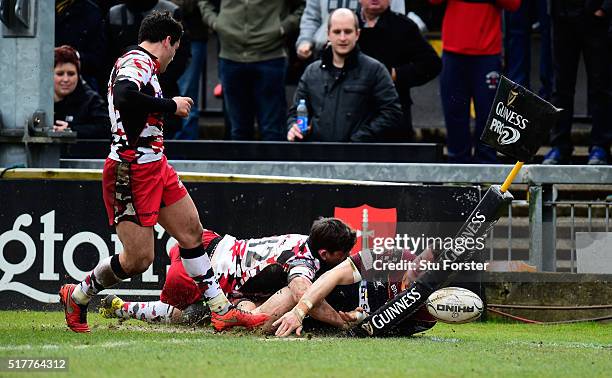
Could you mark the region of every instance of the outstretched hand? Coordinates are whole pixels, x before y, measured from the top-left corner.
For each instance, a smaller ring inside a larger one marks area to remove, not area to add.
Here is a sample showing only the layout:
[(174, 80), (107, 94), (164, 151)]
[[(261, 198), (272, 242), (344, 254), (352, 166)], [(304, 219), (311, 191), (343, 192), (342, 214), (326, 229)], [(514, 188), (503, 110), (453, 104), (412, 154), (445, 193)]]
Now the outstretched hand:
[(273, 323), (274, 327), (278, 326), (274, 336), (281, 337), (285, 337), (291, 335), (295, 329), (297, 335), (301, 337), (301, 332), (303, 328), (301, 322), (298, 317), (293, 311), (288, 311), (290, 312), (285, 313), (282, 317)]

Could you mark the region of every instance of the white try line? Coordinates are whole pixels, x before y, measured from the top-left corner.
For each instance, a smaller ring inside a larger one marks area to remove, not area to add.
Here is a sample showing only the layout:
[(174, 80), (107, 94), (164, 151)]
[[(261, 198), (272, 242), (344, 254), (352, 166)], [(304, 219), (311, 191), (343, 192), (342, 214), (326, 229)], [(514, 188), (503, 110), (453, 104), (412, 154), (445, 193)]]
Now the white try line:
[[(66, 349), (78, 349), (101, 348), (110, 349), (108, 348), (126, 347), (144, 343), (141, 341), (117, 341), (115, 342), (108, 342), (88, 344), (51, 344), (33, 345), (29, 344), (15, 345), (0, 346), (0, 351), (13, 351), (34, 350), (43, 349), (47, 350)], [(165, 340), (146, 340), (147, 345), (148, 344), (179, 345), (209, 343), (211, 339), (169, 339)]]

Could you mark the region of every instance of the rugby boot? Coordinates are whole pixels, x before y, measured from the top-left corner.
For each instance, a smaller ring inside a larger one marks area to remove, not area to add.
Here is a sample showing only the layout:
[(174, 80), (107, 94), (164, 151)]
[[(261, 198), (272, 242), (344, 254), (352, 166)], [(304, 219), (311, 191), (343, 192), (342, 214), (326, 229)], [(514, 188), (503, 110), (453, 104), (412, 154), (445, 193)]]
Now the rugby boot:
[(71, 330), (78, 333), (85, 333), (90, 332), (87, 322), (87, 305), (80, 305), (73, 300), (72, 294), (77, 287), (75, 284), (66, 284), (61, 287), (59, 292), (60, 300), (64, 307), (66, 323)]
[(270, 317), (265, 314), (254, 314), (244, 311), (232, 306), (232, 308), (226, 313), (222, 315), (213, 312), (211, 318), (211, 322), (214, 328), (218, 331), (222, 331), (233, 327), (240, 326), (251, 329), (263, 324)]
[(181, 318), (181, 323), (189, 325), (204, 325), (210, 323), (211, 316), (211, 312), (208, 306), (203, 303), (199, 302), (190, 305), (182, 311)]
[(117, 315), (117, 311), (122, 309), (124, 305), (124, 301), (120, 298), (115, 295), (110, 294), (103, 298), (100, 305), (99, 312), (104, 318), (124, 318)]

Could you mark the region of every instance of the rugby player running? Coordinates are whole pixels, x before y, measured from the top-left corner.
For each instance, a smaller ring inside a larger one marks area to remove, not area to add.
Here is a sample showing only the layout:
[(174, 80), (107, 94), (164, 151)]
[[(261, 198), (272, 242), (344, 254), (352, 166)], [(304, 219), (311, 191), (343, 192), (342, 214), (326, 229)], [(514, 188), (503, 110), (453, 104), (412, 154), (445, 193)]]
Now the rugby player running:
[(112, 126), (112, 140), (109, 155), (103, 168), (103, 197), (110, 225), (115, 225), (118, 236), (123, 246), (123, 252), (101, 260), (91, 273), (79, 285), (67, 284), (62, 286), (59, 293), (68, 327), (75, 332), (90, 332), (87, 322), (87, 307), (92, 297), (99, 292), (145, 271), (154, 260), (154, 240), (153, 227), (157, 222), (178, 241), (180, 257), (185, 270), (202, 291), (203, 297), (212, 312), (212, 320), (226, 328), (234, 326), (256, 327), (269, 318), (264, 314), (252, 314), (235, 308), (228, 300), (219, 285), (202, 242), (202, 227), (196, 207), (184, 186), (164, 155), (162, 114), (173, 114), (186, 118), (194, 102), (188, 97), (163, 98), (157, 75), (164, 72), (178, 49), (183, 31), (181, 25), (168, 13), (153, 12), (142, 20), (138, 39), (139, 45), (132, 48), (117, 60), (111, 73), (108, 88), (109, 113)]

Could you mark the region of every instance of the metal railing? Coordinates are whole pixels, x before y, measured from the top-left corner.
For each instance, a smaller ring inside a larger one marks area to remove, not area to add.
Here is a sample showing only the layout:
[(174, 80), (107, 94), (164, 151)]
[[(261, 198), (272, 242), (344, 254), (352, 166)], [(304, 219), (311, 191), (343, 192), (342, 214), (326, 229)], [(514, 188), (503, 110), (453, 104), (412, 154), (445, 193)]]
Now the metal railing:
[[(600, 231), (609, 232), (610, 222), (610, 210), (611, 202), (603, 201), (549, 201), (544, 203), (544, 207), (551, 208), (554, 228), (555, 230), (555, 236), (559, 235), (557, 231), (559, 227), (559, 219), (558, 210), (569, 208), (570, 244), (569, 268), (571, 273), (576, 272), (576, 234), (578, 227), (576, 224), (576, 209), (586, 209), (587, 214), (586, 223), (583, 227), (588, 232)], [(603, 212), (600, 217), (593, 216), (593, 207), (602, 208)], [(557, 257), (559, 238), (555, 237), (555, 242), (553, 245), (553, 254)], [(594, 218), (596, 222), (600, 219), (602, 224), (598, 228), (596, 224), (594, 226)], [(557, 270), (560, 268), (557, 263)]]
[[(549, 230), (553, 243), (548, 243), (552, 248), (552, 254), (554, 260), (549, 262), (552, 271), (577, 272), (577, 255), (576, 232), (610, 232), (610, 209), (612, 202), (606, 201), (562, 200), (564, 201), (547, 201), (543, 203), (543, 213), (550, 212), (552, 215), (551, 226)], [(508, 205), (507, 212), (487, 236), (488, 261), (492, 262), (520, 260), (532, 260), (527, 243), (531, 241), (531, 235), (527, 233), (529, 213), (523, 211), (529, 207), (528, 200), (516, 200)], [(513, 256), (513, 250), (518, 243), (518, 247)]]

